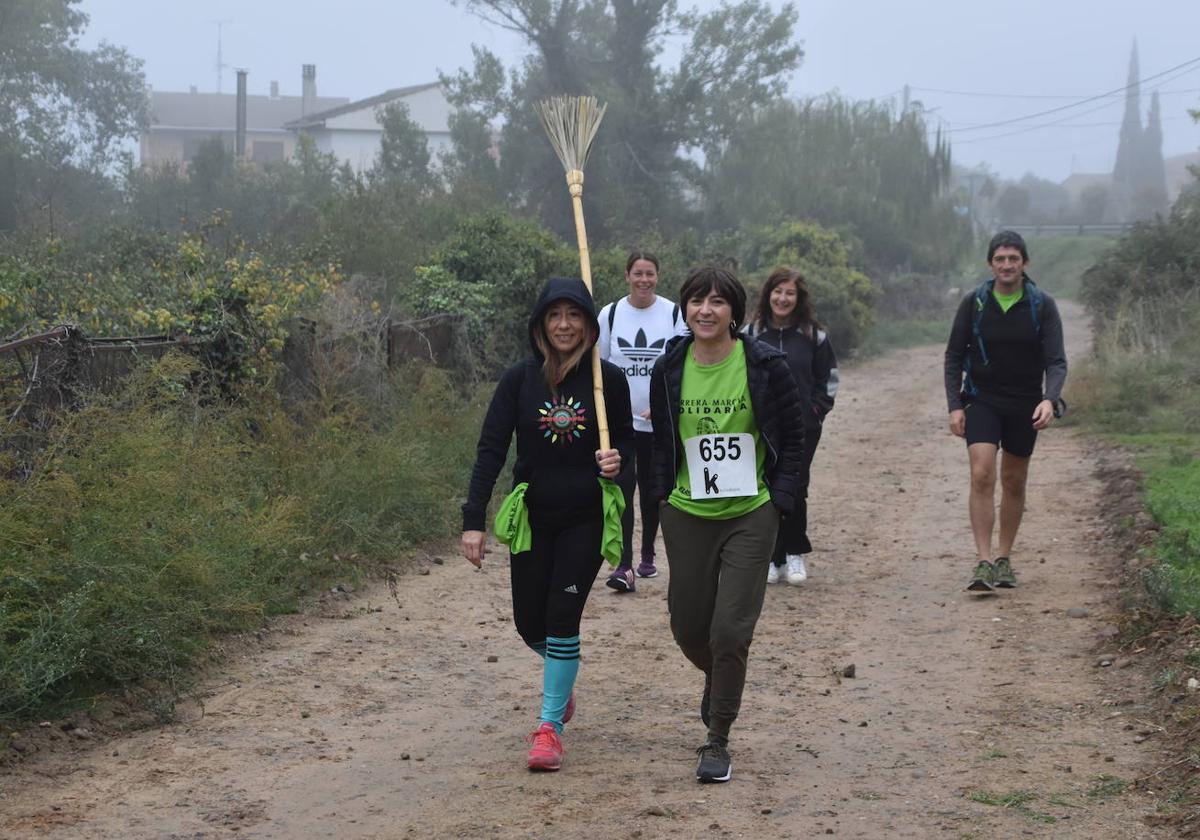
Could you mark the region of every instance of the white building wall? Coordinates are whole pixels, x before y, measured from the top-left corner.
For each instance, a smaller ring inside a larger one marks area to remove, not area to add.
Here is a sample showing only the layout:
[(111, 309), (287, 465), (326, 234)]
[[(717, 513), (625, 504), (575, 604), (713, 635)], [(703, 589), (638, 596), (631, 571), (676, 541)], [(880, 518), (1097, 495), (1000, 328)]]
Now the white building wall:
[[(378, 120), (378, 108), (368, 107), (326, 119), (324, 128), (307, 129), (321, 151), (334, 154), (341, 163), (348, 163), (355, 171), (360, 173), (374, 167), (381, 146), (382, 128)], [(439, 86), (397, 100), (408, 105), (410, 118), (425, 129), (433, 169), (440, 166), (441, 152), (450, 149), (449, 118), (453, 110)]]
[[(370, 169), (375, 165), (381, 146), (382, 130), (377, 129), (369, 131), (359, 131), (315, 129), (309, 131), (319, 151), (334, 154), (339, 163), (348, 163), (358, 174)], [(449, 132), (427, 134), (427, 143), (431, 157), (431, 168), (436, 170), (440, 167), (442, 151), (451, 149)]]

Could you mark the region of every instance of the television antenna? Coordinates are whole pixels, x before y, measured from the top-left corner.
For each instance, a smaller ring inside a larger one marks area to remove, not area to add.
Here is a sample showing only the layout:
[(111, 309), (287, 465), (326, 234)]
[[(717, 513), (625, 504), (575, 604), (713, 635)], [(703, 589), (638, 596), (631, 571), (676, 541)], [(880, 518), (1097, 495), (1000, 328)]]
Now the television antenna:
[(217, 26), (217, 51), (215, 67), (217, 75), (217, 81), (216, 92), (221, 94), (222, 90), (223, 73), (229, 66), (223, 59), (223, 28), (233, 23), (233, 19), (218, 19), (220, 20), (209, 21)]

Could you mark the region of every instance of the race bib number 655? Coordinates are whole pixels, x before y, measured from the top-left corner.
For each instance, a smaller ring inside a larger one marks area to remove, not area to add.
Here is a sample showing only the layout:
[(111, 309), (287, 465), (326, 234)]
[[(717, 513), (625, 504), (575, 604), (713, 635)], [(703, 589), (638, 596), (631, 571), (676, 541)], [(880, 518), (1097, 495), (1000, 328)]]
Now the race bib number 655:
[(695, 499), (753, 496), (758, 492), (754, 436), (746, 433), (723, 435), (702, 435), (690, 438), (684, 441), (690, 481), (691, 497)]

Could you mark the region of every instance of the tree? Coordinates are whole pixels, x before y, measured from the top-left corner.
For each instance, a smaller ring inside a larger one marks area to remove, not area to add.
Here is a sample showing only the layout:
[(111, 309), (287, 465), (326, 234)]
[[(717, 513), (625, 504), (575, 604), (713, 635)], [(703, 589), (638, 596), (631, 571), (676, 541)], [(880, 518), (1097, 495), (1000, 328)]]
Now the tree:
[(780, 101), (759, 109), (736, 136), (709, 158), (705, 174), (705, 222), (710, 229), (733, 229), (747, 225), (768, 225), (791, 219), (812, 220), (829, 227), (849, 228), (864, 244), (868, 264), (887, 270), (908, 265), (920, 270), (943, 270), (970, 241), (969, 225), (955, 214), (946, 193), (951, 165), (949, 149), (938, 134), (930, 144), (929, 130), (919, 108), (897, 113), (887, 106), (829, 96), (800, 102)]
[(134, 135), (147, 119), (148, 110), (140, 62), (124, 50), (103, 42), (94, 52), (80, 49), (75, 42), (87, 25), (87, 16), (75, 8), (81, 0), (5, 0), (0, 6), (0, 229), (14, 228), (18, 193), (23, 184), (22, 173), (35, 164), (44, 169), (64, 168), (68, 164), (94, 172), (112, 161), (121, 140)]
[[(500, 149), (500, 191), (508, 203), (537, 215), (559, 232), (570, 232), (570, 212), (561, 170), (533, 113), (532, 102), (548, 95), (589, 93), (610, 106), (587, 169), (588, 230), (600, 241), (634, 237), (654, 227), (678, 233), (692, 220), (686, 208), (689, 189), (698, 186), (700, 172), (692, 153), (710, 153), (729, 141), (745, 118), (757, 107), (781, 95), (789, 73), (799, 65), (803, 52), (792, 40), (797, 13), (789, 2), (774, 12), (764, 0), (743, 0), (707, 13), (679, 13), (676, 0), (451, 0), (493, 24), (520, 34), (534, 51), (522, 66), (506, 75), (502, 63), (490, 51), (476, 46), (474, 68), (442, 79), (454, 103), (487, 119), (504, 118)], [(676, 67), (660, 66), (661, 44), (668, 33), (687, 39), (682, 58)]]
[(383, 130), (380, 150), (374, 171), (375, 176), (386, 182), (404, 185), (423, 192), (433, 185), (434, 180), (430, 170), (431, 157), (426, 136), (422, 128), (410, 117), (408, 105), (402, 102), (392, 102), (380, 108), (378, 118)]
[(1104, 221), (1105, 212), (1109, 202), (1109, 188), (1103, 184), (1090, 184), (1081, 191), (1078, 201), (1079, 207), (1079, 220), (1081, 224), (1093, 225), (1100, 224)]
[(451, 148), (441, 154), (442, 173), (452, 193), (477, 209), (482, 205), (492, 205), (498, 203), (500, 196), (498, 157), (493, 131), (484, 115), (471, 111), (461, 110), (450, 115), (449, 120)]
[(997, 210), (1001, 217), (1001, 223), (1010, 225), (1027, 222), (1031, 199), (1029, 190), (1020, 185), (1010, 184), (1003, 189), (997, 200)]

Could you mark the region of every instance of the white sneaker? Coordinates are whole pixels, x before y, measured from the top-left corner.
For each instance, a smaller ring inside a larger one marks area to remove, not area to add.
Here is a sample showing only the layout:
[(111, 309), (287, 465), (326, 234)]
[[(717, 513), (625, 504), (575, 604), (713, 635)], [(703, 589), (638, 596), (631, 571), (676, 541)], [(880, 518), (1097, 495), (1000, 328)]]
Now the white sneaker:
[(780, 581), (780, 567), (775, 565), (773, 561), (769, 561), (768, 565), (767, 584), (774, 584)]
[(805, 562), (801, 555), (786, 555), (786, 575), (787, 583), (793, 585), (799, 585), (804, 583), (807, 578), (807, 572)]

